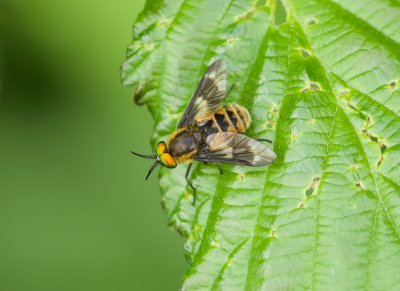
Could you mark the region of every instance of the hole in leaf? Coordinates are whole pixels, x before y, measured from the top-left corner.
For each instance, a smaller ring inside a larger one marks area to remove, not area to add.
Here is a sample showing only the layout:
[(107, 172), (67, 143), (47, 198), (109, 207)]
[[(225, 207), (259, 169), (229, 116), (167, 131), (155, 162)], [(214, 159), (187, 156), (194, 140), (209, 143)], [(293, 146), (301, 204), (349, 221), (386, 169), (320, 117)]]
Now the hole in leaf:
[(374, 142), (378, 142), (378, 138), (377, 137), (372, 135), (365, 129), (361, 131), (363, 132), (362, 133), (368, 137), (370, 138), (370, 140)]
[(316, 176), (318, 177), (314, 177), (314, 179), (313, 179), (311, 184), (309, 188), (306, 189), (305, 193), (307, 197), (311, 196), (312, 195), (314, 191), (317, 187), (321, 178), (322, 177)]

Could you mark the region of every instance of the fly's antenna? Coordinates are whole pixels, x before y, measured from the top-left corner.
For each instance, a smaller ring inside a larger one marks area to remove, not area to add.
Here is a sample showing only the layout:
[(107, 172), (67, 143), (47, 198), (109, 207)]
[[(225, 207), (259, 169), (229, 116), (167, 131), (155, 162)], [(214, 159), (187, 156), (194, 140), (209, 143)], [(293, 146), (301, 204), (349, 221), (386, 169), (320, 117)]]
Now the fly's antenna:
[(131, 153), (137, 156), (148, 159), (155, 159), (158, 157), (155, 155), (145, 155), (141, 154), (131, 151), (130, 151)]
[(146, 181), (152, 172), (160, 163), (157, 159), (150, 169), (145, 179)]

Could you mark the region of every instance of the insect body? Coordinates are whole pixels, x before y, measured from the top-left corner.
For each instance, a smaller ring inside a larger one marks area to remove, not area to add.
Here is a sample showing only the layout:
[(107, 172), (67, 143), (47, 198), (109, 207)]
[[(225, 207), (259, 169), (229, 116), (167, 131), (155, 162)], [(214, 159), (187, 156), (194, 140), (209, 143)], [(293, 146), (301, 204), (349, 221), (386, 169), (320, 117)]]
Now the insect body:
[(198, 87), (185, 111), (176, 131), (171, 134), (166, 143), (162, 140), (157, 144), (156, 155), (144, 155), (133, 152), (132, 153), (139, 156), (156, 160), (146, 176), (146, 180), (156, 166), (160, 164), (172, 169), (179, 163), (190, 162), (185, 177), (195, 193), (195, 189), (187, 178), (193, 161), (224, 163), (252, 166), (265, 166), (275, 160), (276, 154), (259, 141), (243, 134), (249, 128), (251, 121), (250, 114), (243, 106), (232, 104), (221, 108), (221, 102), (226, 98), (226, 66), (225, 61), (219, 60), (210, 65), (202, 78)]

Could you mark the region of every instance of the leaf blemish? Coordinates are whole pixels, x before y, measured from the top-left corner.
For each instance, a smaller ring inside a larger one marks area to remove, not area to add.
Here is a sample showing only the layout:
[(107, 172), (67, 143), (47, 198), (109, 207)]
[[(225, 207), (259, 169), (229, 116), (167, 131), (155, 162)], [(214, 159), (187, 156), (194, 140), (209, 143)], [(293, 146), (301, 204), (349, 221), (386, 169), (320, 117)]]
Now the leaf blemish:
[(358, 168), (358, 164), (356, 163), (354, 163), (350, 165), (349, 169), (352, 171), (356, 171)]
[(241, 173), (237, 175), (237, 180), (241, 182), (244, 182), (246, 178), (246, 175), (243, 173)]
[(311, 53), (307, 50), (303, 48), (299, 48), (299, 52), (300, 51), (302, 56), (305, 58), (306, 58), (310, 57)]
[(316, 123), (316, 119), (312, 118), (306, 122), (310, 125), (315, 125)]
[(236, 38), (232, 37), (234, 38), (228, 38), (226, 41), (226, 45), (233, 46), (237, 43), (239, 42), (240, 38)]
[(300, 138), (302, 134), (301, 133), (293, 132), (292, 131), (291, 137), (291, 141), (292, 143), (296, 141)]
[(157, 26), (161, 28), (167, 28), (170, 24), (171, 20), (170, 22), (170, 19), (166, 18), (164, 19), (162, 19), (158, 21)]
[(212, 242), (211, 240), (210, 246), (214, 247), (219, 248), (221, 247), (219, 242), (214, 240)]
[(149, 42), (151, 43), (144, 43), (143, 46), (144, 50), (149, 51), (155, 50), (154, 49), (155, 47), (153, 43)]
[(346, 88), (343, 89), (339, 91), (339, 95), (342, 97), (346, 97), (349, 96), (350, 92), (350, 90)]
[(238, 21), (246, 20), (251, 19), (251, 18), (256, 11), (256, 9), (254, 8), (252, 8), (248, 10), (244, 13), (235, 17), (235, 20)]
[(381, 153), (383, 154), (386, 150), (388, 148), (387, 145), (382, 142), (379, 142), (380, 150), (381, 148)]
[(307, 22), (308, 25), (311, 26), (315, 25), (317, 23), (316, 19), (312, 18), (313, 19), (309, 19)]
[(397, 81), (393, 81), (389, 83), (389, 90), (393, 92), (394, 91), (397, 89)]
[(372, 118), (368, 115), (367, 114), (365, 125), (364, 123), (364, 128), (369, 128), (372, 123)]
[(315, 189), (318, 187), (320, 179), (322, 178), (318, 176), (317, 177), (313, 177), (315, 178), (313, 179), (311, 184), (309, 188), (306, 189), (305, 193), (307, 197), (309, 197), (313, 194)]
[(306, 82), (305, 80), (305, 86), (299, 91), (302, 93), (304, 93), (310, 91), (319, 91), (321, 90), (321, 86), (316, 82), (307, 80)]
[(349, 102), (347, 102), (346, 106), (355, 111), (358, 111), (357, 107), (356, 107)]
[(227, 266), (231, 267), (234, 263), (233, 262), (233, 258), (232, 260), (231, 258), (227, 260)]
[(362, 182), (360, 181), (356, 183), (355, 182), (355, 186), (361, 191), (366, 189), (365, 188)]
[(270, 235), (272, 237), (276, 237), (276, 230), (274, 229), (272, 229)]
[(369, 137), (372, 142), (378, 142), (378, 138), (375, 136), (371, 135), (368, 131), (369, 130), (364, 129), (363, 131), (362, 129), (362, 134), (367, 135), (365, 136)]
[(384, 156), (382, 155), (381, 155), (379, 160), (377, 166), (380, 166), (384, 160)]
[(200, 224), (196, 224), (194, 228), (194, 231), (197, 232), (201, 232), (202, 230), (202, 226)]

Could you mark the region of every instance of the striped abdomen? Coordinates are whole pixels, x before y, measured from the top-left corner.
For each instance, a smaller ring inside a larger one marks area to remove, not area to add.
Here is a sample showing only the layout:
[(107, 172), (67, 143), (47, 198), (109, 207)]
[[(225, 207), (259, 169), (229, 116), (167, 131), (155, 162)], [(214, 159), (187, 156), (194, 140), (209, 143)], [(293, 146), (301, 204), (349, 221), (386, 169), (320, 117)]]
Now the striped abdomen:
[(251, 120), (249, 112), (243, 107), (236, 104), (232, 104), (225, 107), (221, 107), (213, 116), (209, 121), (201, 127), (209, 134), (220, 132), (234, 132), (243, 133), (249, 128)]

